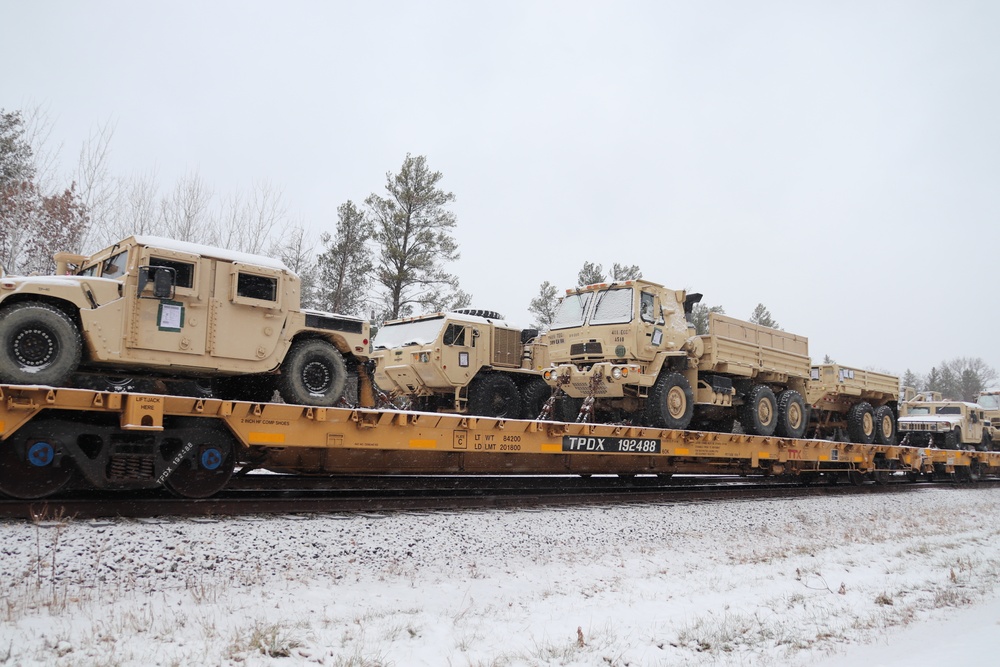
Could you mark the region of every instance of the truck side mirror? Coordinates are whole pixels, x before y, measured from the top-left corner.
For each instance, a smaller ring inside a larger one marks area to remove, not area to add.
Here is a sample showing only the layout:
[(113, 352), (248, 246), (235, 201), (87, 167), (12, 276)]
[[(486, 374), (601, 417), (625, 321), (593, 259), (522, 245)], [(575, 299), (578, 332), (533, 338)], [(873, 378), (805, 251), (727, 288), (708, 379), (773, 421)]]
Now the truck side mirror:
[(153, 282), (153, 298), (160, 299), (170, 299), (174, 296), (175, 274), (175, 269), (170, 267), (156, 266), (144, 266), (139, 268), (138, 279), (137, 296), (141, 298), (142, 293), (151, 278)]

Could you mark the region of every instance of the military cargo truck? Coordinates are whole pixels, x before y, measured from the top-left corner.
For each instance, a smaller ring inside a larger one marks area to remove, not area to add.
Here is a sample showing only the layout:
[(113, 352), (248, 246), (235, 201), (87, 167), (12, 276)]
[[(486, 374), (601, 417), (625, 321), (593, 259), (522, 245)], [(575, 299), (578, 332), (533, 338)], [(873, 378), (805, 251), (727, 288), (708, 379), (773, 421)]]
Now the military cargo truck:
[(62, 386), (106, 377), (112, 390), (118, 382), (132, 384), (136, 375), (153, 376), (172, 386), (190, 386), (196, 379), (209, 384), (208, 391), (225, 398), (258, 401), (270, 401), (276, 389), (287, 403), (332, 406), (343, 396), (349, 367), (357, 369), (369, 354), (369, 324), (361, 319), (300, 308), (300, 279), (276, 259), (150, 236), (132, 236), (90, 256), (56, 253), (57, 276), (4, 276), (0, 281), (0, 383)]
[(960, 401), (941, 400), (940, 394), (918, 394), (913, 400), (907, 401), (897, 424), (902, 445), (921, 447), (934, 447), (946, 449), (960, 449), (988, 451), (994, 448), (993, 439), (994, 435), (993, 428), (984, 408), (979, 404)]
[(579, 404), (581, 417), (596, 416), (601, 421), (624, 421), (671, 429), (701, 428), (729, 431), (737, 418), (747, 433), (801, 438), (808, 424), (804, 397), (811, 367), (807, 338), (712, 313), (707, 335), (697, 335), (689, 318), (692, 308), (702, 297), (645, 280), (635, 280), (570, 289), (558, 305), (548, 336), (549, 361), (554, 365), (542, 374), (551, 387), (561, 389), (569, 399), (556, 403), (556, 417), (565, 420)]
[(809, 426), (806, 433), (807, 437), (861, 443), (894, 444), (896, 436), (896, 423), (900, 393), (899, 378), (891, 375), (847, 367), (835, 364), (823, 364), (812, 367), (806, 394), (806, 400), (810, 414)]
[(497, 312), (477, 310), (461, 310), (453, 312), (442, 312), (388, 322), (379, 329), (373, 341), (376, 385), (393, 396), (406, 396), (417, 410), (455, 412), (488, 417), (533, 419), (537, 417), (551, 391), (541, 376), (540, 368), (547, 365), (546, 348), (536, 329), (523, 330), (508, 324)]

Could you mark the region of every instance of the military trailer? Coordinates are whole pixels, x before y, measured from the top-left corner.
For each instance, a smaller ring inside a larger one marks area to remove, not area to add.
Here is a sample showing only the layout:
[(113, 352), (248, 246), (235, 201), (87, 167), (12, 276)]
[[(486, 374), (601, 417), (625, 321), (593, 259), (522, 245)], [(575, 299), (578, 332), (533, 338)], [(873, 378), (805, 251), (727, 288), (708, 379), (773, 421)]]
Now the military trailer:
[(391, 321), (382, 326), (373, 339), (376, 386), (393, 396), (406, 397), (417, 410), (452, 412), (490, 417), (535, 419), (551, 392), (541, 376), (540, 369), (547, 365), (546, 346), (535, 329), (523, 330), (509, 324), (497, 312), (477, 310), (461, 310), (453, 312), (442, 312)]
[(737, 419), (749, 434), (802, 437), (807, 427), (807, 412), (804, 398), (811, 367), (807, 338), (714, 313), (710, 315), (708, 335), (698, 335), (688, 317), (701, 295), (670, 289), (646, 279), (593, 285), (568, 291), (558, 306), (548, 337), (550, 367), (543, 375), (551, 387), (560, 389), (569, 398), (556, 404), (556, 417), (565, 420), (580, 407), (580, 418), (596, 417), (600, 421), (624, 421), (671, 429), (702, 428), (729, 432)]
[(91, 387), (94, 381), (134, 391), (137, 376), (158, 378), (168, 392), (187, 391), (193, 386), (217, 397), (268, 402), (276, 390), (286, 402), (322, 406), (336, 405), (344, 393), (349, 368), (359, 368), (369, 355), (369, 324), (361, 319), (300, 308), (300, 279), (276, 259), (150, 236), (131, 236), (91, 256), (56, 253), (57, 276), (4, 276), (0, 282), (0, 382), (12, 384), (73, 385)]
[(908, 401), (898, 420), (898, 427), (901, 444), (906, 446), (988, 451), (993, 450), (993, 428), (984, 408), (977, 403), (958, 401), (940, 400), (940, 394), (934, 395), (919, 394), (912, 401)]
[(812, 367), (806, 395), (810, 416), (806, 437), (869, 444), (874, 442), (889, 445), (894, 444), (896, 436), (896, 423), (900, 393), (899, 378), (891, 375), (847, 367), (836, 364), (822, 364)]

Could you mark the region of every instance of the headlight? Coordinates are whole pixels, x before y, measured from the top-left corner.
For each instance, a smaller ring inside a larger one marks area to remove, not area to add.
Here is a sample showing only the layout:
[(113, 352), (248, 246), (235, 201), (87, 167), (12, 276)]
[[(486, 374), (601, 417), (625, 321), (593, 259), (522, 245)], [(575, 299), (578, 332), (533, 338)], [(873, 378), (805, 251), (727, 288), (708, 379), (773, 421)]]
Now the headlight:
[(617, 380), (621, 378), (623, 374), (621, 367), (613, 367), (611, 373), (612, 378)]

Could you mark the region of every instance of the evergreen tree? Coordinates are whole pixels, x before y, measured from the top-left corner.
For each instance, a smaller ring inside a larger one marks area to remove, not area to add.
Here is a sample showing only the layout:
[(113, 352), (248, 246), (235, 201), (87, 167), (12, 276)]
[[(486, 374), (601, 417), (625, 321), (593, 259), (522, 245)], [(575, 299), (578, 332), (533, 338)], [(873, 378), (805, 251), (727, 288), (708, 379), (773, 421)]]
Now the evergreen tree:
[(455, 195), (438, 187), (443, 174), (429, 170), (425, 157), (407, 155), (398, 174), (386, 173), (385, 198), (374, 193), (366, 199), (374, 223), (373, 238), (377, 247), (377, 261), (374, 271), (375, 281), (382, 291), (383, 317), (389, 319), (411, 314), (415, 307), (448, 309), (468, 304), (469, 296), (459, 289), (457, 278), (444, 270), (444, 264), (459, 259), (458, 246), (452, 235), (456, 226), (456, 215), (446, 207), (455, 200)]
[(759, 303), (754, 310), (749, 320), (752, 323), (762, 326), (775, 329), (779, 329), (780, 325), (776, 322), (767, 308), (761, 303)]
[(372, 224), (353, 202), (349, 201), (338, 207), (338, 222), (335, 236), (325, 234), (320, 238), (325, 250), (317, 259), (318, 283), (316, 293), (317, 304), (322, 309), (345, 314), (363, 315), (366, 309), (371, 282), (370, 275), (372, 268), (371, 256), (368, 245), (373, 233)]
[(698, 335), (705, 335), (709, 333), (709, 322), (711, 313), (725, 314), (722, 306), (709, 306), (700, 302), (693, 305), (689, 319), (694, 326)]
[(531, 301), (528, 309), (534, 316), (534, 320), (533, 327), (543, 330), (547, 330), (551, 324), (558, 302), (557, 291), (556, 287), (547, 281), (541, 284), (538, 296)]

